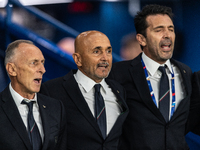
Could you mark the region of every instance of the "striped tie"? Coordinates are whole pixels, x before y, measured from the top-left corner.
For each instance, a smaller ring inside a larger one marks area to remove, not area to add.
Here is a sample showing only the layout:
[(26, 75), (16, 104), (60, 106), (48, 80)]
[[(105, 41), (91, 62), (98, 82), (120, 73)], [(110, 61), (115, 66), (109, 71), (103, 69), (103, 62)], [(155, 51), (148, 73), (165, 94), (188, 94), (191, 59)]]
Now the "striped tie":
[(106, 137), (106, 116), (105, 107), (104, 100), (100, 92), (100, 89), (101, 85), (99, 84), (97, 84), (93, 87), (95, 87), (95, 116), (97, 123), (98, 124), (101, 131), (102, 135), (105, 140)]
[(160, 65), (159, 69), (162, 73), (162, 76), (160, 80), (159, 96), (159, 109), (161, 113), (165, 119), (166, 122), (170, 121), (169, 120), (169, 82), (168, 77), (165, 70), (165, 67), (161, 66)]
[(28, 132), (29, 138), (33, 148), (33, 150), (41, 150), (42, 144), (41, 136), (40, 135), (39, 130), (33, 116), (33, 110), (32, 112), (33, 106), (34, 101), (27, 102), (24, 100), (23, 99), (22, 104), (26, 104), (27, 105), (29, 109), (28, 116)]

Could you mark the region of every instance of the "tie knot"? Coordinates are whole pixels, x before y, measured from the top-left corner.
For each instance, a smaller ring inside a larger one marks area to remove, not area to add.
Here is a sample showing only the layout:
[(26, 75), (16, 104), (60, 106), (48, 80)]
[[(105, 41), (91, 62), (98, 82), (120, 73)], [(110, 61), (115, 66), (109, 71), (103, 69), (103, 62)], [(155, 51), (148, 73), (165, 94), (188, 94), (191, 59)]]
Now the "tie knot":
[(35, 103), (35, 101), (32, 101), (28, 102), (24, 100), (20, 103), (22, 104), (26, 104), (31, 111), (33, 107), (33, 103)]
[(101, 84), (95, 84), (94, 88), (95, 86), (95, 92), (100, 92), (100, 90)]
[(157, 69), (159, 70), (163, 73), (162, 74), (167, 72), (165, 71), (166, 65), (165, 66), (161, 66)]

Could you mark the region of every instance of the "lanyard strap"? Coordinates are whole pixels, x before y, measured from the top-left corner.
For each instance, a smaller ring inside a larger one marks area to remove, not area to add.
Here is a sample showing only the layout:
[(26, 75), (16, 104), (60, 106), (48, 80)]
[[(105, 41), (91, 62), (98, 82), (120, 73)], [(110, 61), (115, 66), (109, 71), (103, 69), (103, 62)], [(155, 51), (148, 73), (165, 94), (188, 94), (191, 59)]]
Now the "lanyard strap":
[[(171, 112), (170, 118), (172, 117), (175, 110), (176, 101), (175, 98), (175, 88), (174, 75), (173, 68), (171, 68), (172, 70), (171, 77), (172, 75), (171, 83), (172, 97)], [(146, 67), (142, 58), (141, 59), (142, 65), (143, 67), (147, 82), (150, 92), (150, 94), (155, 105), (158, 107), (156, 101), (152, 86), (151, 85), (150, 78), (147, 71)]]

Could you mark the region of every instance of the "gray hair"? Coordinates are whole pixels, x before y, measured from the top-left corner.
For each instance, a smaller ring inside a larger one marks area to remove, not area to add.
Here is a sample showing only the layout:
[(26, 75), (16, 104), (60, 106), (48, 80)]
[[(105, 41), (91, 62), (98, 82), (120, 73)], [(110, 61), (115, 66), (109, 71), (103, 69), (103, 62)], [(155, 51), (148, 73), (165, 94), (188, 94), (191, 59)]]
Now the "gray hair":
[(35, 44), (31, 41), (27, 40), (17, 40), (9, 44), (5, 52), (5, 61), (4, 62), (5, 66), (6, 66), (8, 62), (12, 62), (12, 60), (15, 54), (15, 49), (18, 48), (19, 44), (24, 43), (30, 44), (33, 45)]

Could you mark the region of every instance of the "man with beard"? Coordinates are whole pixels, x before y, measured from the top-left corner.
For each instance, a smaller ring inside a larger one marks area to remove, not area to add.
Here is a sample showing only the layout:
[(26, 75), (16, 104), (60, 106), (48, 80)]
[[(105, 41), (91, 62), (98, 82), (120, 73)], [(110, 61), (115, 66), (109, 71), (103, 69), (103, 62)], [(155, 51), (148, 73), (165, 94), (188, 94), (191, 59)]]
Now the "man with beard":
[[(128, 109), (125, 100), (125, 89), (115, 81), (106, 79), (112, 66), (112, 48), (108, 37), (104, 34), (98, 31), (87, 31), (78, 35), (75, 40), (75, 53), (73, 54), (73, 58), (79, 70), (73, 70), (66, 75), (62, 77), (48, 81), (43, 84), (42, 83), (41, 92), (52, 97), (62, 100), (67, 112), (67, 148), (74, 150), (117, 150), (118, 143), (122, 130), (122, 125), (128, 113)], [(96, 95), (98, 91), (98, 98)]]
[(191, 77), (192, 73), (190, 68), (184, 64), (171, 58), (174, 50), (175, 35), (174, 26), (172, 19), (173, 14), (171, 8), (165, 6), (155, 5), (147, 5), (139, 12), (137, 14), (134, 19), (135, 26), (137, 33), (136, 37), (142, 48), (143, 52), (134, 59), (129, 61), (123, 61), (114, 64), (109, 77), (114, 79), (120, 83), (125, 87), (127, 93), (127, 97), (126, 101), (130, 111), (124, 124), (122, 137), (120, 143), (120, 150), (164, 150), (168, 149), (173, 150), (184, 150), (189, 149), (185, 140), (185, 126), (189, 112), (191, 89)]

